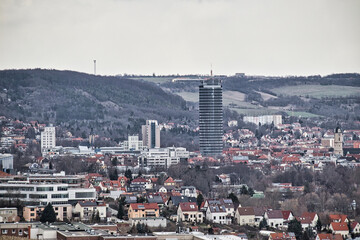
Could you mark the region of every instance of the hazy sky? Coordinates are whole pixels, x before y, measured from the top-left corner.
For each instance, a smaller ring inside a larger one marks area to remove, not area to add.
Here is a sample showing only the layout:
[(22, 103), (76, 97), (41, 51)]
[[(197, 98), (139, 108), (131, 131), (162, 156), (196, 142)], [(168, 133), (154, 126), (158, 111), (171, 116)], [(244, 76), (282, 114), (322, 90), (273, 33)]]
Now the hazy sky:
[(97, 59), (97, 73), (104, 75), (129, 73), (140, 74), (180, 74), (191, 73), (208, 74), (212, 63), (214, 73), (230, 75), (239, 72), (262, 75), (296, 75), (327, 74), (339, 72), (360, 72), (360, 0), (188, 0), (26, 0), (0, 0), (0, 69), (21, 68), (44, 68), (65, 69), (93, 73), (93, 59)]

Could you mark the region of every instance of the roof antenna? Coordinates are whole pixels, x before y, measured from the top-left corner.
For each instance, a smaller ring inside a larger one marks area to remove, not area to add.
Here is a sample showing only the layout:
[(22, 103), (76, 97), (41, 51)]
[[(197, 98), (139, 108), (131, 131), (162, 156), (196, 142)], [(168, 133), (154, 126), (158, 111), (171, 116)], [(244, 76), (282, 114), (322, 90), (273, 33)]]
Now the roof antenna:
[(213, 76), (212, 63), (211, 65), (211, 73), (210, 71), (211, 75), (211, 79)]

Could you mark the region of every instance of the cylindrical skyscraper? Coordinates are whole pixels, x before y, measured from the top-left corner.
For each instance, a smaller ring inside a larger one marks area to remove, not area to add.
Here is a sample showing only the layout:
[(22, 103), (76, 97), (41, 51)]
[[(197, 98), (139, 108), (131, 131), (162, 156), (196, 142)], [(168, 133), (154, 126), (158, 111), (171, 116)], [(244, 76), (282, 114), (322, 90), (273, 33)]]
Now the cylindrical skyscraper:
[(223, 134), (223, 122), (222, 99), (222, 88), (221, 81), (217, 79), (212, 78), (210, 79), (202, 81), (199, 87), (199, 109), (200, 151), (202, 155), (207, 156), (218, 156), (222, 154), (223, 146), (222, 138)]

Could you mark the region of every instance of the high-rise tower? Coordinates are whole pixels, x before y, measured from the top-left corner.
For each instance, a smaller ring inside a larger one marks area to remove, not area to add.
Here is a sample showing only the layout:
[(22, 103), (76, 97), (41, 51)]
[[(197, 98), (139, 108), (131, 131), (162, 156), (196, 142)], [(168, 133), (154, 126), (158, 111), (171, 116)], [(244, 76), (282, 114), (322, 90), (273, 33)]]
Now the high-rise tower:
[(146, 125), (142, 125), (142, 134), (143, 146), (145, 146), (149, 148), (159, 148), (160, 146), (160, 128), (158, 125), (158, 124), (157, 120), (146, 120)]
[(221, 81), (218, 79), (210, 78), (210, 79), (202, 81), (199, 87), (199, 113), (200, 147), (200, 151), (202, 155), (207, 156), (218, 156), (222, 154), (223, 146), (222, 138), (223, 134), (223, 122), (222, 99), (222, 88)]

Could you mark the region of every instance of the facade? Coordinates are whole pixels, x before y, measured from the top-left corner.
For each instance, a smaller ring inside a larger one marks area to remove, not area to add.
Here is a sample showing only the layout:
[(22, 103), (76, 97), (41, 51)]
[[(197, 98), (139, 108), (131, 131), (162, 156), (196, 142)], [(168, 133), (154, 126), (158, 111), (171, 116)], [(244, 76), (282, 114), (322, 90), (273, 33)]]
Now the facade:
[(218, 156), (222, 154), (223, 146), (222, 138), (223, 134), (223, 122), (222, 99), (222, 86), (220, 80), (211, 78), (207, 80), (202, 81), (199, 87), (199, 125), (200, 147), (200, 151), (202, 155), (207, 156)]
[(223, 224), (231, 224), (231, 222), (232, 220), (230, 215), (228, 215), (226, 209), (224, 205), (212, 205), (208, 207), (206, 211), (206, 219), (214, 223)]
[(0, 222), (18, 222), (20, 218), (18, 216), (17, 208), (0, 208)]
[(264, 115), (260, 116), (244, 116), (243, 121), (246, 122), (253, 123), (257, 125), (262, 124), (260, 125), (269, 124), (274, 124), (276, 127), (282, 124), (282, 116), (280, 115)]
[(28, 230), (31, 225), (32, 224), (26, 223), (15, 223), (17, 224), (11, 223), (0, 223), (0, 239), (2, 239), (2, 236), (8, 236), (8, 239), (11, 239), (11, 237), (18, 237), (27, 238), (29, 233)]
[(193, 222), (202, 223), (203, 221), (203, 214), (202, 212), (198, 210), (198, 207), (196, 203), (190, 202), (181, 202), (179, 205), (177, 213), (178, 220), (180, 221)]
[(80, 220), (88, 221), (92, 219), (93, 216), (99, 212), (100, 219), (103, 220), (106, 218), (106, 210), (107, 208), (105, 203), (104, 202), (90, 201), (79, 201), (75, 206), (73, 211), (76, 216), (80, 218)]
[(181, 194), (182, 196), (191, 197), (195, 197), (196, 199), (197, 195), (197, 191), (195, 187), (193, 186), (182, 186), (181, 189)]
[[(39, 221), (42, 212), (46, 206), (25, 206), (23, 209), (23, 216), (25, 220), (25, 221), (30, 222)], [(70, 204), (63, 204), (61, 205), (54, 205), (53, 207), (56, 214), (56, 218), (60, 221), (65, 221), (63, 220), (69, 219), (69, 221), (72, 217), (72, 205)]]
[(41, 151), (43, 152), (47, 152), (56, 146), (56, 142), (55, 127), (54, 128), (51, 124), (49, 127), (45, 127), (43, 131), (41, 133)]
[(264, 217), (266, 219), (268, 226), (280, 229), (281, 228), (283, 228), (284, 221), (282, 211), (280, 210), (269, 210), (265, 212)]
[(173, 165), (179, 164), (181, 160), (187, 160), (189, 157), (189, 153), (190, 152), (186, 151), (186, 148), (178, 147), (169, 147), (167, 148), (153, 148), (142, 151), (141, 154), (138, 159), (140, 168), (141, 167), (158, 167), (167, 168)]
[(158, 124), (157, 120), (146, 120), (146, 125), (142, 125), (142, 136), (143, 146), (147, 147), (148, 148), (160, 148), (160, 128)]
[(235, 215), (236, 222), (240, 225), (249, 225), (254, 226), (255, 224), (255, 213), (253, 208), (251, 207), (239, 207), (236, 212)]
[(128, 140), (123, 142), (124, 150), (127, 151), (136, 151), (143, 150), (143, 141), (140, 141), (138, 136), (136, 135), (131, 135), (133, 136), (128, 136)]
[(344, 222), (331, 222), (329, 229), (335, 234), (340, 234), (343, 238), (347, 238), (349, 235), (349, 231), (348, 224)]
[(128, 216), (129, 219), (148, 218), (159, 218), (160, 214), (158, 205), (155, 203), (133, 203), (129, 205)]
[(340, 155), (343, 156), (343, 135), (341, 130), (338, 126), (335, 131), (334, 138), (334, 154)]
[(9, 173), (13, 171), (13, 155), (9, 154), (0, 154), (0, 164), (1, 168), (0, 169), (1, 171)]

